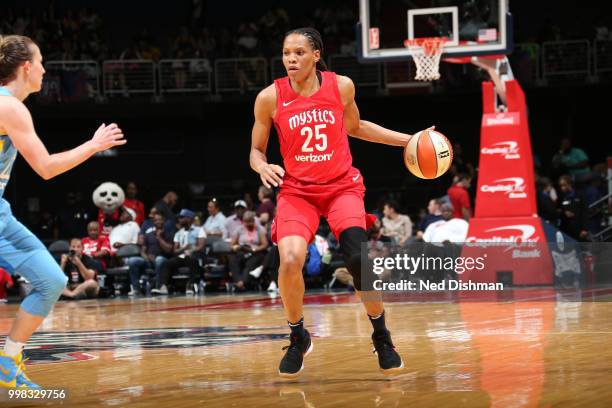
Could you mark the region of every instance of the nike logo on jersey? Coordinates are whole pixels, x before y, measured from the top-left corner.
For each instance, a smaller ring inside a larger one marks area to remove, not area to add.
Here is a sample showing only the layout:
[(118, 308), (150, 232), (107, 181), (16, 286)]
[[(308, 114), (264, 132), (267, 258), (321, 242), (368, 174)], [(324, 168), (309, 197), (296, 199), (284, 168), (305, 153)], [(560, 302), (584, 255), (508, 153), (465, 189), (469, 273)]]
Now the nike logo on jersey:
[(360, 175), (360, 174), (355, 175), (357, 176), (352, 177), (352, 181), (355, 182), (359, 179)]
[(296, 100), (296, 99), (293, 100), (289, 102), (283, 102), (283, 107), (287, 107), (288, 106)]

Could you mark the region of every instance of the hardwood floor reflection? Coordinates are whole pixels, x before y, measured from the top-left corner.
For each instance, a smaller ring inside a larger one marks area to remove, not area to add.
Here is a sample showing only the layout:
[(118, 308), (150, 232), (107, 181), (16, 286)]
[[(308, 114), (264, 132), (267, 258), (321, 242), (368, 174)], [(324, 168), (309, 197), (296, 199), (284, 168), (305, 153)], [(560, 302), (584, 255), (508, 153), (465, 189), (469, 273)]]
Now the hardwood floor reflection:
[[(303, 376), (294, 381), (281, 380), (277, 375), (277, 366), (287, 339), (280, 299), (260, 295), (238, 296), (125, 299), (60, 303), (28, 345), (30, 378), (47, 388), (69, 390), (64, 406), (169, 406), (173, 408), (198, 406), (283, 407), (476, 407), (611, 406), (612, 338), (612, 304), (606, 301), (582, 301), (578, 298), (559, 301), (555, 292), (549, 291), (525, 301), (387, 303), (387, 321), (397, 347), (405, 360), (406, 369), (404, 375), (391, 379), (380, 374), (370, 341), (371, 327), (355, 297), (344, 293), (307, 295), (305, 311), (306, 324), (314, 336), (314, 351), (307, 359)], [(0, 306), (0, 331), (6, 334), (17, 305)], [(14, 404), (3, 399), (2, 406)]]

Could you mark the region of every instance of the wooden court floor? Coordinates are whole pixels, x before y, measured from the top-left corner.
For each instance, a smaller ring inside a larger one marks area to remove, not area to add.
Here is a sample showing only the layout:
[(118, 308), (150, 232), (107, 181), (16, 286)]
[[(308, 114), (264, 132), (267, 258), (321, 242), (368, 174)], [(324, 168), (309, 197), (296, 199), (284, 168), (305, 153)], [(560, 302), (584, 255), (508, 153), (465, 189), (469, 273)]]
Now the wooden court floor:
[[(283, 346), (288, 344), (280, 299), (261, 295), (118, 299), (59, 303), (29, 345), (29, 377), (46, 388), (68, 390), (62, 406), (107, 407), (397, 407), (612, 407), (612, 291), (606, 289), (561, 293), (548, 289), (525, 289), (519, 295), (494, 299), (455, 301), (433, 296), (386, 304), (387, 322), (407, 368), (403, 375), (390, 379), (379, 373), (375, 355), (371, 354), (370, 326), (355, 296), (347, 293), (317, 293), (306, 295), (305, 319), (314, 339), (314, 351), (307, 359), (304, 374), (296, 381), (281, 380), (276, 373)], [(6, 334), (17, 305), (0, 305), (0, 333)], [(2, 395), (0, 406), (43, 406), (44, 401), (15, 402)], [(59, 406), (60, 402), (46, 402), (50, 406)]]

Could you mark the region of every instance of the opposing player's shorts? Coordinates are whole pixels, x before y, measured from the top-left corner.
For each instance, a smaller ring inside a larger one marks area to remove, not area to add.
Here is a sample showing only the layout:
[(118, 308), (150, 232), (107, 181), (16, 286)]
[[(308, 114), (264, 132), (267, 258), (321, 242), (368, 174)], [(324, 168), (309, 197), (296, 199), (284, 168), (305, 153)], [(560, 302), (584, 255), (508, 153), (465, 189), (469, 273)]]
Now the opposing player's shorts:
[(32, 285), (33, 289), (20, 306), (29, 314), (46, 317), (66, 284), (67, 278), (40, 240), (12, 215), (9, 203), (0, 197), (0, 263), (7, 266), (13, 271), (26, 279)]
[(304, 183), (285, 175), (278, 198), (276, 216), (271, 227), (272, 239), (275, 243), (287, 236), (302, 236), (310, 243), (316, 233), (321, 215), (326, 218), (333, 233), (337, 237), (346, 229), (350, 227), (360, 227), (366, 229), (366, 219), (363, 199), (365, 192), (363, 178), (358, 169), (353, 167), (345, 174), (324, 184)]

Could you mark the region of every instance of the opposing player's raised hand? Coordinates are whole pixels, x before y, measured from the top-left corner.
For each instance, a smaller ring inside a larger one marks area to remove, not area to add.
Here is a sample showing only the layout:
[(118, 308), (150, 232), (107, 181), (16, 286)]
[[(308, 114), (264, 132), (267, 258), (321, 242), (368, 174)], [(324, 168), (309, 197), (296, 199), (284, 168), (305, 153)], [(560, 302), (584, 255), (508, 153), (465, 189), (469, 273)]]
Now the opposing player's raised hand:
[(280, 166), (273, 164), (266, 163), (260, 167), (259, 172), (262, 183), (268, 188), (277, 187), (282, 184), (282, 177), (284, 177), (285, 172), (283, 168)]
[(117, 124), (113, 123), (107, 126), (103, 123), (96, 131), (91, 141), (93, 144), (97, 152), (103, 151), (113, 147), (125, 144), (127, 141), (123, 138), (124, 136), (122, 131)]

